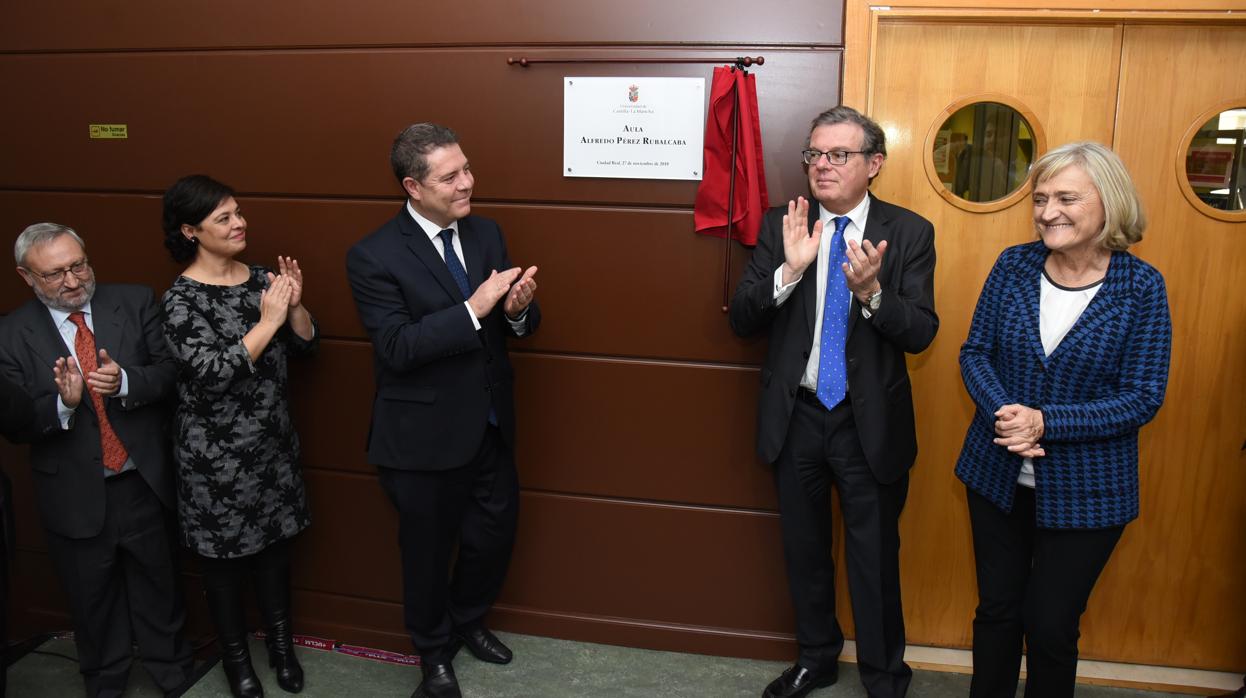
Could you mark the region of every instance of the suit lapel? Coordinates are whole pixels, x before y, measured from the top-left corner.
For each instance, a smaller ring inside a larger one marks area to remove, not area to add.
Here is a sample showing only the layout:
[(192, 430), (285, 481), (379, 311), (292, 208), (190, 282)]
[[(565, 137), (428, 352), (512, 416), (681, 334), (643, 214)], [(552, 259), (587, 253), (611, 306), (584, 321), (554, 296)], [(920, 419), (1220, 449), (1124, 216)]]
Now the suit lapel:
[(1048, 358), (1042, 343), (1041, 332), (1041, 282), (1042, 268), (1046, 258), (1046, 249), (1040, 242), (1030, 248), (1018, 282), (1009, 286), (1010, 306), (1020, 312), (1023, 319), (1022, 328), (1025, 343), (1029, 351), (1035, 352), (1042, 363), (1046, 365)]
[(469, 288), (474, 291), (483, 282), (485, 274), (485, 268), (481, 243), (478, 235), (467, 217), (459, 221), (459, 234), (462, 244), (466, 270), (469, 278)]
[[(53, 380), (53, 367), (57, 359), (75, 355), (65, 342), (46, 307), (38, 301), (33, 301), (19, 310), (25, 315), (21, 324), (24, 339), (35, 360), (31, 370), (45, 372), (46, 379), (54, 391), (56, 390)], [(90, 389), (84, 385), (80, 406), (94, 412), (94, 406), (86, 391)], [(95, 305), (93, 301), (92, 308), (95, 313)], [(46, 380), (40, 376), (39, 381)]]
[[(876, 246), (882, 241), (890, 239), (890, 216), (885, 204), (871, 194), (867, 193), (871, 200), (865, 228), (863, 232), (863, 242), (867, 240)], [(854, 295), (850, 300), (848, 335), (851, 335), (861, 315), (858, 304)], [(892, 255), (888, 254), (884, 256), (883, 265), (880, 269), (878, 279), (881, 285), (886, 275), (886, 270)]]
[[(405, 208), (399, 213), (399, 227), (405, 239), (407, 247), (428, 270), (433, 277), (452, 298), (460, 302), (466, 300), (451, 275), (445, 261), (440, 255), (426, 232), (417, 224)], [(454, 250), (447, 250), (452, 254)]]
[(1116, 298), (1121, 292), (1122, 285), (1128, 278), (1128, 258), (1120, 252), (1113, 252), (1104, 282), (1091, 301), (1059, 344), (1048, 358), (1052, 361), (1064, 352), (1071, 351), (1089, 335), (1093, 335), (1104, 323), (1121, 312), (1121, 305)]
[[(817, 279), (818, 259), (813, 262), (814, 270), (813, 274), (806, 273), (797, 288), (801, 295), (805, 306), (804, 311), (810, 340), (817, 335), (817, 330), (814, 326), (816, 318), (816, 310), (822, 299), (817, 298), (818, 277)], [(811, 232), (820, 217), (820, 206), (815, 202), (811, 202), (807, 226)]]
[(93, 324), (97, 351), (102, 348), (108, 350), (114, 361), (118, 358), (122, 339), (125, 335), (124, 327), (125, 316), (117, 300), (111, 297), (110, 293), (102, 286), (97, 288), (96, 294), (92, 301)]
[(70, 356), (70, 352), (46, 307), (37, 301), (23, 306), (22, 311), (25, 317), (21, 325), (25, 342), (33, 353), (45, 367), (50, 377), (52, 366), (58, 358)]

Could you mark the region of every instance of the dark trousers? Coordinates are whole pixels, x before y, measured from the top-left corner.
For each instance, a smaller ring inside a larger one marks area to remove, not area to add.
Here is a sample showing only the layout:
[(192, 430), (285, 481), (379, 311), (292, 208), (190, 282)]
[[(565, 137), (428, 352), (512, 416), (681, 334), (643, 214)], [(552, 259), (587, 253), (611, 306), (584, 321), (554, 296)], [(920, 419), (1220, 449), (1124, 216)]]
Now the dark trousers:
[(191, 649), (182, 636), (185, 612), (168, 530), (168, 520), (163, 506), (138, 472), (129, 472), (106, 480), (105, 524), (99, 535), (86, 539), (69, 539), (47, 531), (48, 552), (68, 596), (80, 666), (88, 696), (121, 696), (125, 687), (131, 662), (132, 644), (136, 642), (143, 664), (158, 686), (167, 691), (179, 687), (192, 671)]
[(1079, 623), (1091, 592), (1122, 533), (1125, 526), (1097, 529), (1043, 529), (1036, 527), (1034, 490), (1018, 485), (1012, 511), (1006, 513), (977, 493), (967, 490), (975, 557), (979, 599), (974, 621), (972, 698), (998, 698), (1015, 696), (1019, 675), (1023, 639), (1026, 647), (1027, 674), (1025, 694), (1026, 698), (1073, 697), (1078, 655)]
[[(399, 514), (399, 543), (402, 558), (404, 614), (405, 624), (414, 645), (422, 656), (441, 658), (453, 632), (479, 627), (500, 591), (511, 558), (518, 512), (518, 480), (512, 455), (495, 427), (489, 426), (477, 455), (466, 466), (444, 471), (416, 471), (379, 467), (379, 482)], [(452, 575), (449, 570), (457, 542), (457, 555)]]
[(835, 610), (835, 574), (832, 543), (831, 485), (838, 491), (845, 528), (846, 563), (855, 625), (859, 673), (870, 697), (905, 696), (913, 672), (904, 662), (905, 637), (900, 589), (898, 519), (907, 496), (908, 476), (886, 485), (877, 481), (865, 460), (850, 406), (846, 400), (831, 410), (825, 409), (810, 392), (800, 390), (785, 443), (773, 470), (780, 506), (782, 535), (789, 587), (795, 608), (800, 665), (819, 672), (836, 663), (845, 640)]

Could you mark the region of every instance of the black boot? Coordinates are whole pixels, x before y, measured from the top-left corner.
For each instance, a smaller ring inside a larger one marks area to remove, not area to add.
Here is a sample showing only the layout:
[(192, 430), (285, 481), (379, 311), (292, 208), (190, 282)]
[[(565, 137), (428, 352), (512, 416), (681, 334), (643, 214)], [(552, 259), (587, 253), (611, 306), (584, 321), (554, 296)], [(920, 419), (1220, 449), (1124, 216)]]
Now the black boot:
[(275, 671), (279, 686), (288, 693), (300, 693), (304, 686), (304, 673), (295, 653), (290, 618), (289, 565), (285, 563), (255, 570), (257, 599), (265, 625), (269, 664)]
[(263, 689), (251, 663), (245, 623), (242, 606), (241, 586), (209, 587), (205, 576), (205, 595), (213, 621), (217, 629), (220, 648), (220, 660), (225, 672), (232, 695), (236, 698), (263, 698)]

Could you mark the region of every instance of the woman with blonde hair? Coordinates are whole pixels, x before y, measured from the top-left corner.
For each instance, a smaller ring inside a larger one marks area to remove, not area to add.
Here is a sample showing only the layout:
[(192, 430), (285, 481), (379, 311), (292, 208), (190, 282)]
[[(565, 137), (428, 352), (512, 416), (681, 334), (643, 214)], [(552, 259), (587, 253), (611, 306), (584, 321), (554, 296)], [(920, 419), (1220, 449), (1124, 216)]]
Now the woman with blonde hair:
[(1146, 221), (1133, 183), (1118, 155), (1098, 143), (1082, 142), (1063, 145), (1040, 158), (1032, 170), (1033, 223), (1039, 240), (1003, 250), (985, 282), (960, 359), (964, 383), (977, 408), (965, 438), (955, 473), (966, 484), (980, 598), (974, 621), (972, 698), (1015, 696), (1024, 641), (1027, 660), (1026, 698), (1074, 695), (1080, 619), (1092, 589), (1127, 524), (1139, 515), (1138, 429), (1153, 418), (1165, 398), (1172, 327), (1164, 282), (1158, 270), (1125, 250), (1142, 237)]

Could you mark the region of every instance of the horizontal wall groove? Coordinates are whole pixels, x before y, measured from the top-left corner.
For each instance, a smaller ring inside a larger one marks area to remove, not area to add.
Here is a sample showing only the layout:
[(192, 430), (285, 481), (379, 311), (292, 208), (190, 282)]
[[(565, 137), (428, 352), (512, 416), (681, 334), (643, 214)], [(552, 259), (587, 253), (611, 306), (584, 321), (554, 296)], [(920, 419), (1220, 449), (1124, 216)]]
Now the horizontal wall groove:
[(536, 350), (532, 351), (526, 350), (519, 346), (512, 345), (509, 349), (511, 356), (521, 355), (527, 357), (585, 361), (592, 362), (682, 368), (730, 369), (730, 370), (753, 371), (760, 369), (760, 364), (748, 364), (721, 362), (711, 362), (656, 356), (625, 356), (570, 352), (555, 352)]
[(710, 626), (664, 622), (655, 620), (618, 617), (569, 612), (552, 611), (502, 603), (498, 603), (493, 607), (499, 611), (534, 616), (582, 621), (612, 625), (693, 633), (725, 637), (762, 639), (791, 642), (795, 639), (793, 634), (747, 629), (738, 629)]
[(772, 509), (748, 507), (732, 507), (710, 504), (699, 504), (680, 501), (653, 499), (617, 497), (573, 493), (542, 489), (521, 488), (521, 492), (525, 494), (571, 501), (607, 504), (617, 504), (667, 510), (702, 513), (753, 515), (777, 518), (778, 512)]
[[(527, 350), (521, 345), (512, 344), (507, 352), (512, 356), (619, 364), (680, 368), (726, 369), (730, 370), (753, 371), (760, 369), (760, 364), (753, 364), (729, 362), (713, 362), (654, 356), (631, 356), (598, 354), (582, 352), (561, 352), (545, 350)], [(334, 342), (354, 346), (371, 344), (368, 339), (355, 336), (321, 334), (320, 342)], [(314, 362), (315, 358), (311, 356), (310, 361)]]
[[(693, 205), (656, 205), (652, 203), (637, 203), (613, 201), (553, 200), (472, 197), (472, 204), (480, 206), (500, 206), (529, 209), (578, 209), (604, 212), (643, 213), (693, 213)], [(241, 199), (306, 202), (311, 203), (392, 203), (398, 205), (405, 201), (396, 195), (336, 194), (308, 194), (277, 192), (235, 190), (235, 196)], [(97, 196), (119, 196), (162, 197), (165, 190), (145, 189), (109, 189), (61, 187), (0, 187), (0, 194), (12, 193), (29, 194), (63, 194)]]
[[(843, 51), (845, 47), (841, 44), (796, 43), (744, 44), (736, 42), (600, 43), (536, 42), (518, 45), (509, 43), (447, 43), (307, 44), (238, 46), (154, 47), (54, 49), (36, 49), (22, 50), (0, 49), (0, 56), (112, 55), (157, 54), (208, 54), (311, 53), (350, 53), (384, 51), (432, 52), (453, 51), (493, 51), (509, 49), (517, 51), (582, 50), (586, 49), (597, 50), (676, 51), (687, 53), (722, 50), (731, 48), (749, 52), (769, 50), (789, 51), (794, 50)], [(517, 70), (531, 70), (539, 66), (534, 65), (527, 68), (516, 67)], [(706, 56), (716, 59), (730, 56)], [(753, 68), (764, 71), (764, 65)]]

